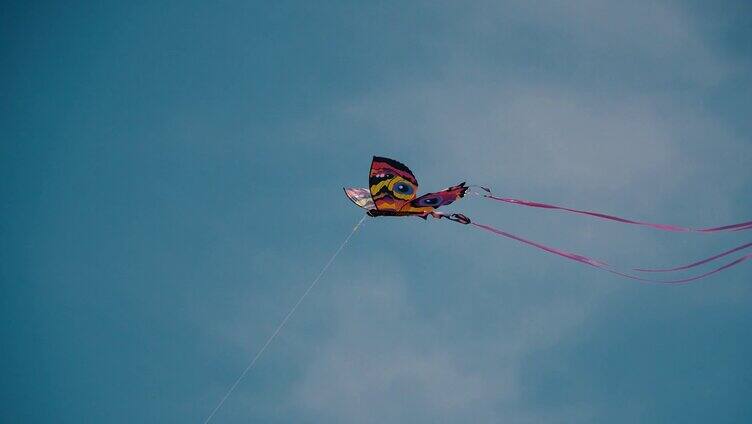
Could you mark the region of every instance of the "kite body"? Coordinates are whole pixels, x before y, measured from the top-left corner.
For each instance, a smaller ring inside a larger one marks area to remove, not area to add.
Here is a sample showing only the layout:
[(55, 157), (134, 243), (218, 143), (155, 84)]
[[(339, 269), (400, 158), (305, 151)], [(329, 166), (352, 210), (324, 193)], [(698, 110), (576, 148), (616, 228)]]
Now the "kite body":
[(462, 214), (445, 214), (435, 209), (451, 204), (459, 198), (463, 197), (468, 189), (464, 182), (438, 192), (417, 196), (418, 186), (417, 179), (407, 166), (395, 160), (387, 158), (373, 156), (369, 177), (369, 188), (345, 188), (345, 195), (358, 206), (367, 210), (367, 214), (372, 217), (383, 216), (417, 216), (427, 220), (428, 215), (437, 218), (445, 218), (468, 225), (471, 221)]

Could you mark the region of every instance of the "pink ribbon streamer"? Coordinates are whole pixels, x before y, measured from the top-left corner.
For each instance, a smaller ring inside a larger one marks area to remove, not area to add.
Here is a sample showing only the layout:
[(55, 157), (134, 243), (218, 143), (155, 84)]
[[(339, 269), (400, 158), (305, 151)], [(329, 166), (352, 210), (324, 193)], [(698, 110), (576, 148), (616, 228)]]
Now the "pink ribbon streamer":
[(711, 233), (730, 231), (740, 231), (752, 229), (752, 221), (716, 227), (696, 229), (672, 225), (636, 221), (615, 216), (592, 211), (581, 210), (543, 203), (519, 199), (497, 197), (491, 194), (490, 190), (480, 187), (489, 193), (481, 196), (489, 199), (514, 204), (531, 207), (560, 210), (580, 214), (592, 216), (603, 219), (615, 221), (629, 224), (645, 226), (665, 231), (680, 232), (688, 232)]
[(684, 270), (688, 269), (705, 264), (720, 258), (736, 252), (742, 250), (752, 247), (752, 243), (746, 243), (718, 254), (705, 259), (700, 260), (689, 264), (671, 268), (657, 269), (635, 268), (632, 270), (643, 272), (667, 272)]
[[(520, 237), (487, 225), (471, 222), (470, 224), (486, 231), (524, 243), (540, 249), (563, 257), (572, 260), (630, 279), (648, 283), (669, 284), (683, 284), (702, 279), (737, 265), (751, 258), (752, 254), (748, 254), (708, 272), (697, 276), (682, 279), (672, 280), (652, 280), (629, 274), (610, 268), (607, 263), (588, 257), (548, 246), (529, 240)], [(715, 259), (745, 248), (741, 246), (731, 251), (725, 252), (703, 261), (674, 269), (665, 270), (666, 271), (686, 269)], [(663, 272), (664, 270), (642, 270), (650, 272)]]

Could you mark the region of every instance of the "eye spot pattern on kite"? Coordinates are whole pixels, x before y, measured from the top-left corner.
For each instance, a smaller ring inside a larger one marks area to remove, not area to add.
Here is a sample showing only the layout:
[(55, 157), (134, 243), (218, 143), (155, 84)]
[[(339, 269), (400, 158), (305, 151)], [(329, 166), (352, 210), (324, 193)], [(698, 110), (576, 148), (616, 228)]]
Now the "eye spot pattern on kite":
[(442, 198), (438, 196), (433, 196), (435, 197), (428, 197), (420, 199), (418, 199), (417, 204), (417, 206), (425, 206), (438, 207), (442, 202)]
[(403, 182), (400, 182), (394, 186), (394, 190), (399, 193), (407, 195), (412, 194), (414, 191), (411, 185), (407, 184)]

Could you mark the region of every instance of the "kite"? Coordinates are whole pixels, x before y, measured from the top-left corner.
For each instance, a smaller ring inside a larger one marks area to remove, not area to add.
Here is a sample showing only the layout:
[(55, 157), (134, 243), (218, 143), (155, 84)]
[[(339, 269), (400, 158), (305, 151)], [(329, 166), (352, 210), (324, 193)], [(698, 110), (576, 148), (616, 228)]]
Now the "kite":
[[(344, 188), (346, 196), (359, 207), (364, 209), (369, 217), (389, 216), (398, 217), (415, 216), (425, 220), (429, 216), (439, 219), (443, 218), (466, 225), (470, 225), (488, 232), (526, 244), (547, 252), (627, 278), (649, 283), (674, 284), (682, 284), (701, 279), (737, 265), (752, 258), (752, 254), (745, 255), (702, 274), (686, 278), (670, 280), (655, 280), (615, 269), (603, 261), (552, 247), (517, 236), (489, 225), (472, 222), (467, 216), (457, 213), (447, 214), (436, 209), (449, 205), (468, 194), (472, 193), (485, 199), (528, 207), (562, 211), (631, 225), (642, 226), (664, 231), (703, 233), (737, 232), (752, 229), (752, 221), (716, 227), (702, 228), (692, 228), (638, 221), (598, 212), (576, 209), (538, 202), (495, 196), (489, 188), (474, 185), (468, 186), (463, 182), (440, 191), (418, 196), (418, 182), (411, 170), (403, 164), (395, 160), (383, 157), (373, 156), (369, 176), (369, 188)], [(752, 247), (752, 241), (709, 257), (688, 264), (667, 268), (634, 268), (630, 271), (646, 273), (663, 273), (691, 269)], [(471, 192), (470, 188), (478, 188), (478, 191)]]
[(344, 188), (347, 197), (358, 206), (367, 210), (367, 215), (372, 217), (383, 216), (415, 216), (425, 219), (429, 216), (436, 218), (445, 218), (468, 225), (471, 221), (462, 214), (445, 214), (435, 209), (448, 205), (465, 195), (468, 189), (464, 182), (435, 193), (430, 193), (417, 197), (418, 181), (408, 167), (398, 161), (381, 157), (374, 157), (371, 166), (369, 177), (369, 188)]
[(440, 191), (418, 196), (418, 181), (407, 166), (395, 160), (382, 157), (373, 157), (370, 171), (368, 188), (343, 188), (347, 197), (366, 212), (333, 254), (287, 314), (206, 418), (203, 424), (208, 424), (291, 318), (299, 306), (319, 281), (367, 217), (379, 217), (383, 216), (400, 217), (416, 216), (425, 220), (430, 216), (437, 219), (445, 219), (476, 228), (529, 245), (544, 251), (627, 278), (649, 283), (680, 284), (701, 279), (737, 265), (751, 258), (752, 254), (746, 254), (705, 273), (693, 277), (670, 280), (655, 280), (642, 277), (632, 273), (667, 273), (695, 268), (752, 247), (752, 241), (703, 259), (688, 264), (667, 268), (633, 268), (630, 273), (617, 270), (603, 261), (552, 247), (512, 234), (489, 225), (473, 222), (464, 214), (442, 212), (437, 209), (451, 204), (470, 193), (489, 200), (528, 207), (562, 211), (631, 225), (642, 226), (664, 231), (704, 233), (737, 232), (752, 229), (752, 221), (717, 227), (695, 229), (678, 226), (637, 221), (593, 211), (582, 210), (532, 201), (495, 196), (489, 188), (475, 185), (467, 185), (463, 182)]

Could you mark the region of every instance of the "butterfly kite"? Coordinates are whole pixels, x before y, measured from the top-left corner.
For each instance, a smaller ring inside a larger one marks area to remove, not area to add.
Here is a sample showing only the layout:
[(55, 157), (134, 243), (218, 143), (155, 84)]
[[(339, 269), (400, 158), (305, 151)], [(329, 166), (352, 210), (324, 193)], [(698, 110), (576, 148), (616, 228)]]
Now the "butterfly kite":
[[(445, 218), (465, 225), (474, 226), (489, 232), (527, 244), (544, 251), (628, 278), (645, 282), (672, 284), (685, 283), (703, 278), (722, 271), (752, 258), (752, 254), (747, 254), (703, 274), (688, 278), (669, 280), (655, 280), (642, 277), (634, 272), (655, 273), (681, 271), (697, 267), (751, 247), (751, 242), (692, 263), (671, 268), (656, 269), (636, 268), (629, 273), (617, 270), (602, 261), (551, 247), (529, 240), (487, 225), (473, 222), (465, 215), (456, 213), (446, 214), (436, 209), (451, 204), (468, 193), (473, 188), (480, 189), (475, 194), (490, 200), (537, 208), (559, 210), (634, 225), (644, 226), (666, 231), (706, 233), (733, 232), (752, 229), (752, 221), (719, 227), (698, 229), (636, 221), (596, 212), (575, 209), (537, 202), (495, 196), (488, 188), (477, 186), (466, 186), (464, 182), (440, 191), (418, 196), (418, 181), (408, 167), (397, 161), (382, 157), (374, 157), (371, 165), (368, 188), (345, 188), (345, 195), (358, 206), (366, 210), (370, 217), (387, 216), (401, 217), (414, 216), (426, 219), (430, 216), (439, 219)], [(304, 299), (317, 283), (365, 219), (364, 215), (326, 264), (264, 344), (253, 359), (230, 387), (203, 423), (208, 424), (247, 373), (253, 368), (259, 358), (279, 333)]]
[[(685, 283), (697, 280), (719, 272), (752, 258), (752, 254), (745, 255), (705, 273), (688, 278), (669, 280), (655, 280), (615, 269), (605, 262), (531, 241), (488, 225), (473, 222), (465, 215), (456, 213), (448, 214), (438, 211), (439, 207), (446, 206), (465, 196), (471, 188), (479, 188), (479, 192), (473, 192), (486, 199), (529, 207), (564, 211), (632, 225), (643, 226), (665, 231), (704, 233), (735, 232), (752, 229), (752, 221), (718, 227), (696, 229), (670, 225), (636, 221), (592, 211), (580, 210), (538, 202), (494, 196), (490, 189), (479, 186), (466, 186), (464, 182), (440, 191), (418, 196), (418, 181), (407, 166), (393, 159), (374, 156), (372, 162), (369, 177), (369, 188), (345, 188), (345, 193), (350, 200), (367, 211), (367, 215), (372, 217), (385, 216), (415, 216), (425, 219), (429, 216), (439, 219), (444, 218), (466, 225), (471, 225), (497, 235), (509, 238), (548, 252), (631, 279), (647, 282), (673, 284)], [(659, 269), (635, 268), (630, 271), (646, 273), (655, 273), (681, 271), (700, 266), (743, 250), (752, 247), (750, 242), (698, 261), (677, 267)]]

